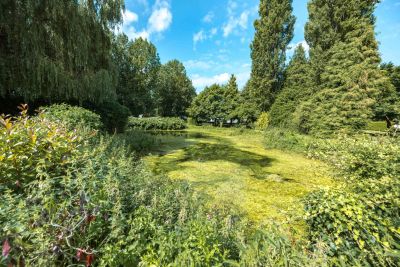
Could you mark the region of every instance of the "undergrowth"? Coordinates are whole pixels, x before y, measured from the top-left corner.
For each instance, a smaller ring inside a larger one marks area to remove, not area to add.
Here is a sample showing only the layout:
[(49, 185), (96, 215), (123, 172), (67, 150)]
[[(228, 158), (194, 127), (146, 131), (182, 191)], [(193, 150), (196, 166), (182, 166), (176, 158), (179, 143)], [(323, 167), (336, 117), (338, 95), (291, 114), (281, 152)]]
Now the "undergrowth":
[(0, 241), (2, 245), (2, 255), (0, 265), (17, 266), (221, 266), (325, 266), (327, 261), (322, 245), (313, 252), (307, 251), (308, 244), (285, 236), (272, 226), (257, 230), (233, 211), (225, 207), (206, 208), (201, 196), (196, 195), (187, 184), (171, 180), (161, 175), (157, 176), (150, 173), (131, 155), (135, 148), (130, 148), (131, 139), (118, 135), (108, 136), (92, 130), (70, 130), (62, 123), (48, 120), (46, 116), (28, 117), (23, 108), (21, 117), (12, 118), (2, 117), (0, 132), (0, 177), (8, 177), (1, 180), (0, 189)]

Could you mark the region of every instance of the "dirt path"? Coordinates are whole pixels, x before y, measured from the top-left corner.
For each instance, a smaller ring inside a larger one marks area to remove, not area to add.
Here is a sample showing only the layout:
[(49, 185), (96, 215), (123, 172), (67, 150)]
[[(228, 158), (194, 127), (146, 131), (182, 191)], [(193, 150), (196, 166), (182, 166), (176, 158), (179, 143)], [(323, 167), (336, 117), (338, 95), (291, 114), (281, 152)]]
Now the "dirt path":
[(158, 155), (145, 157), (145, 162), (157, 173), (165, 173), (173, 179), (180, 179), (189, 181), (195, 189), (205, 193), (210, 197), (210, 204), (222, 205), (224, 203), (235, 206), (247, 214), (248, 218), (261, 223), (272, 220), (276, 222), (285, 223), (290, 216), (292, 225), (295, 217), (302, 217), (302, 204), (300, 200), (304, 195), (313, 190), (320, 188), (332, 186), (334, 182), (329, 176), (328, 167), (322, 163), (297, 154), (265, 149), (262, 133), (254, 131), (241, 131), (233, 129), (222, 129), (193, 127), (181, 136), (160, 136), (162, 145)]

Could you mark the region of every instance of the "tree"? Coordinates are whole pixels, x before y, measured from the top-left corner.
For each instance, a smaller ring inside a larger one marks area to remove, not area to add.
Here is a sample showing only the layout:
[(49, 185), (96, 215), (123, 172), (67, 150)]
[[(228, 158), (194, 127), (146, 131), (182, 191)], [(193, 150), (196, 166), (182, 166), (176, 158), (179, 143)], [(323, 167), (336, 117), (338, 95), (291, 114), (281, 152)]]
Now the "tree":
[(386, 73), (386, 74), (390, 79), (392, 83), (395, 87), (398, 94), (400, 95), (400, 66), (396, 66), (391, 62), (387, 63), (383, 63), (381, 66), (381, 69), (387, 72)]
[(161, 66), (160, 60), (155, 46), (150, 42), (141, 38), (131, 41), (124, 35), (121, 35), (114, 38), (113, 53), (114, 63), (118, 68), (119, 75), (118, 80), (117, 93), (119, 102), (128, 107), (133, 115), (148, 114), (154, 113), (154, 95), (157, 89), (157, 82), (158, 72)]
[(236, 77), (232, 74), (228, 83), (224, 88), (224, 96), (223, 94), (224, 99), (223, 106), (224, 120), (226, 121), (228, 120), (232, 122), (232, 120), (237, 119), (238, 119), (236, 112), (235, 112), (239, 104), (239, 93), (238, 86), (236, 81)]
[(325, 63), (329, 61), (329, 51), (337, 42), (343, 42), (347, 40), (347, 34), (353, 30), (357, 22), (352, 20), (355, 18), (365, 18), (370, 24), (374, 24), (375, 18), (373, 15), (375, 4), (380, 0), (357, 0), (343, 1), (321, 0), (311, 0), (308, 4), (309, 19), (305, 27), (305, 38), (310, 48), (310, 55), (311, 69), (310, 73), (313, 84), (313, 89), (316, 91), (324, 87), (321, 80), (321, 76), (325, 69)]
[(159, 73), (157, 90), (155, 98), (158, 115), (171, 117), (174, 116), (187, 116), (187, 110), (190, 106), (194, 97), (197, 95), (191, 81), (187, 76), (185, 68), (183, 64), (177, 60), (172, 60), (162, 66)]
[(292, 0), (261, 0), (259, 8), (259, 14), (260, 18), (256, 20), (254, 24), (256, 32), (251, 47), (252, 68), (251, 73), (251, 90), (253, 101), (255, 101), (261, 111), (268, 111), (273, 103), (276, 94), (280, 91), (283, 81), (283, 76), (286, 58), (286, 49), (293, 37), (293, 33), (295, 18), (292, 14)]
[(311, 85), (309, 75), (309, 63), (304, 49), (302, 45), (299, 45), (296, 49), (292, 58), (286, 70), (286, 77), (284, 86), (282, 90), (278, 95), (276, 100), (272, 106), (270, 112), (270, 126), (293, 127), (294, 113), (301, 102), (307, 99), (311, 96)]
[(344, 41), (335, 43), (333, 47), (329, 50), (329, 61), (326, 63), (325, 70), (321, 75), (321, 81), (324, 87), (307, 102), (302, 106), (299, 119), (299, 127), (304, 131), (313, 133), (330, 132), (346, 129), (347, 130), (353, 130), (362, 129), (366, 124), (368, 119), (372, 118), (374, 114), (374, 108), (380, 101), (384, 102), (386, 97), (393, 93), (393, 88), (388, 79), (379, 68), (380, 59), (378, 49), (378, 45), (375, 39), (374, 30), (374, 26), (369, 19), (363, 16), (358, 13), (359, 6), (357, 6), (358, 1), (353, 1), (353, 5), (347, 7), (355, 12), (352, 16), (348, 17), (348, 21), (344, 24), (350, 25), (354, 29), (347, 33)]
[(214, 125), (222, 124), (224, 120), (223, 101), (224, 103), (224, 88), (218, 84), (214, 84), (209, 87), (207, 87), (194, 99), (192, 104), (189, 110), (189, 114), (197, 123), (213, 121)]
[(123, 0), (97, 1), (75, 1), (71, 0), (59, 1), (45, 1), (27, 0), (23, 1), (5, 0), (0, 2), (0, 97), (9, 101), (14, 98), (21, 98), (25, 101), (31, 101), (58, 102), (72, 100), (81, 102), (86, 101), (100, 103), (107, 99), (115, 98), (115, 78), (110, 55), (111, 48), (110, 29), (122, 20), (121, 12), (124, 7)]

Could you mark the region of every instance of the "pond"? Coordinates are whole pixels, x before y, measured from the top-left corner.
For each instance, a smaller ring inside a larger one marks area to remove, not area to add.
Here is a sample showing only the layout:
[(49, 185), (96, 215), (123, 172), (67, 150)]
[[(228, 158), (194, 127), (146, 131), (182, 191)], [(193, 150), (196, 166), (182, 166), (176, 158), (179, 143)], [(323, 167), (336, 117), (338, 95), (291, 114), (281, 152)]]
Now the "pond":
[(331, 178), (328, 166), (318, 161), (308, 159), (301, 155), (274, 150), (269, 150), (264, 147), (262, 133), (250, 130), (242, 131), (231, 129), (192, 127), (186, 131), (180, 132), (155, 133), (161, 141), (161, 147), (151, 155), (146, 157), (145, 161), (156, 174), (165, 174), (173, 179), (188, 181), (197, 192), (204, 194), (211, 205), (227, 205), (237, 208), (251, 220), (260, 223), (266, 223), (272, 221), (282, 223), (296, 223), (301, 224), (301, 220), (297, 222), (292, 221), (302, 215), (302, 208), (301, 197), (315, 189), (330, 187), (336, 183)]

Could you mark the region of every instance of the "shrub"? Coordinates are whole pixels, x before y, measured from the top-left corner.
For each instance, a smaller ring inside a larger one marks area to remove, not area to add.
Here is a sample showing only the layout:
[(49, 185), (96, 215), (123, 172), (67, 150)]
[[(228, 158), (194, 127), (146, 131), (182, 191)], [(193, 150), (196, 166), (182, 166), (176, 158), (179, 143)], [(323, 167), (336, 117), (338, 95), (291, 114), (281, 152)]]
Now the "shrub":
[(400, 173), (400, 154), (397, 152), (400, 151), (400, 146), (395, 139), (386, 136), (382, 137), (373, 137), (366, 135), (360, 135), (356, 136), (339, 136), (335, 139), (327, 140), (317, 140), (309, 146), (309, 155), (316, 158), (322, 159), (329, 162), (342, 172), (342, 175), (356, 180), (373, 179), (379, 179), (385, 176), (392, 177), (399, 177)]
[(21, 117), (15, 118), (0, 116), (0, 187), (4, 187), (16, 190), (23, 188), (32, 181), (62, 175), (65, 171), (65, 167), (71, 165), (72, 158), (76, 155), (80, 145), (83, 139), (74, 132), (69, 130), (53, 121), (48, 119), (42, 114), (32, 120), (26, 115), (26, 109), (23, 109)]
[(152, 130), (182, 130), (186, 128), (186, 124), (182, 119), (178, 118), (160, 117), (142, 118), (130, 117), (128, 123), (128, 128), (131, 129)]
[(305, 219), (309, 227), (309, 234), (311, 241), (316, 242), (321, 240), (329, 246), (329, 255), (337, 259), (336, 266), (342, 262), (353, 263), (358, 261), (364, 265), (368, 262), (371, 266), (399, 266), (400, 260), (398, 253), (400, 242), (400, 180), (391, 178), (383, 178), (378, 180), (361, 182), (349, 187), (322, 191), (311, 194), (305, 201), (306, 215)]
[(398, 250), (400, 243), (400, 190), (399, 186), (400, 164), (400, 146), (394, 138), (386, 137), (374, 137), (366, 135), (340, 135), (333, 139), (320, 139), (278, 129), (268, 129), (266, 133), (267, 146), (276, 148), (292, 150), (304, 153), (311, 157), (323, 160), (331, 164), (335, 169), (336, 173), (344, 177), (345, 184), (338, 188), (316, 192), (307, 197), (305, 201), (306, 217), (310, 240), (315, 243), (321, 240), (328, 245), (328, 253), (332, 257), (333, 265), (346, 265), (399, 266)]
[(74, 106), (70, 106), (66, 104), (58, 104), (43, 108), (45, 114), (43, 115), (51, 119), (60, 121), (70, 129), (82, 128), (87, 127), (91, 129), (95, 129), (99, 130), (103, 128), (103, 126), (100, 115), (83, 108)]
[[(7, 138), (13, 145), (6, 148), (12, 154), (30, 150), (30, 142), (16, 142), (13, 135), (20, 135), (23, 141), (28, 132), (58, 135), (60, 139), (67, 139), (60, 145), (51, 145), (45, 148), (58, 156), (47, 156), (48, 151), (30, 155), (31, 162), (38, 162), (45, 157), (46, 166), (35, 171), (46, 179), (36, 179), (26, 180), (25, 185), (21, 191), (11, 191), (1, 180), (0, 193), (2, 197), (0, 204), (0, 241), (3, 247), (0, 265), (39, 266), (69, 266), (73, 265), (124, 266), (214, 266), (228, 264), (236, 266), (251, 265), (262, 266), (305, 265), (309, 266), (314, 262), (321, 263), (305, 250), (305, 244), (297, 242), (269, 230), (254, 232), (248, 223), (242, 221), (229, 210), (218, 208), (208, 209), (202, 204), (203, 200), (199, 196), (195, 196), (189, 186), (183, 183), (173, 181), (163, 176), (155, 176), (146, 170), (142, 164), (135, 162), (126, 149), (129, 139), (122, 139), (117, 136), (92, 136), (89, 142), (85, 142), (79, 135), (82, 131), (67, 131), (62, 125), (57, 126), (43, 118), (28, 118), (24, 116), (13, 122), (7, 118), (2, 120), (1, 138)], [(15, 180), (22, 174), (35, 172), (29, 163), (21, 162), (28, 167), (22, 167), (16, 171), (1, 171), (11, 180)], [(60, 164), (59, 155), (65, 155), (66, 146), (68, 150), (68, 164)], [(13, 163), (3, 156), (0, 161), (2, 166)], [(48, 139), (39, 139), (46, 143)]]
[(266, 130), (268, 128), (269, 124), (269, 114), (265, 112), (263, 112), (258, 118), (256, 122), (256, 129), (261, 130)]
[(95, 108), (96, 112), (101, 115), (102, 121), (106, 128), (109, 133), (120, 133), (124, 132), (126, 126), (128, 121), (128, 117), (130, 116), (130, 112), (128, 108), (115, 101), (110, 102), (105, 102), (101, 105)]
[(296, 132), (279, 128), (269, 128), (265, 133), (265, 143), (266, 147), (276, 149), (280, 149), (294, 151), (302, 153), (307, 153), (311, 144), (312, 144), (313, 140), (310, 136), (301, 135)]

